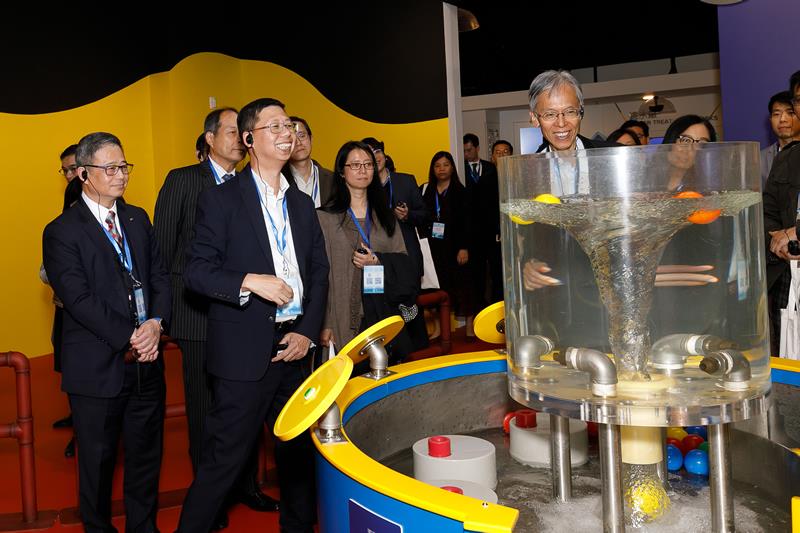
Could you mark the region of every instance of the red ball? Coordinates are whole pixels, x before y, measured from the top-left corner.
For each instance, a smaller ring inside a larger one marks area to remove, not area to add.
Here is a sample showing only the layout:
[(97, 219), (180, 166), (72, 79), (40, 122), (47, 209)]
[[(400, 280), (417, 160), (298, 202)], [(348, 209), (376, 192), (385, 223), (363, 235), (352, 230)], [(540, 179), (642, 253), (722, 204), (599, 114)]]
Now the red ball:
[(700, 436), (696, 434), (690, 434), (685, 437), (682, 442), (683, 446), (684, 455), (690, 451), (695, 449), (704, 442), (704, 439)]
[(681, 441), (677, 439), (672, 437), (668, 437), (666, 440), (667, 445), (671, 444), (683, 452), (682, 450), (682, 446), (683, 446)]
[(593, 422), (587, 422), (587, 432), (588, 436), (593, 437), (597, 437), (598, 435), (598, 428), (597, 423)]

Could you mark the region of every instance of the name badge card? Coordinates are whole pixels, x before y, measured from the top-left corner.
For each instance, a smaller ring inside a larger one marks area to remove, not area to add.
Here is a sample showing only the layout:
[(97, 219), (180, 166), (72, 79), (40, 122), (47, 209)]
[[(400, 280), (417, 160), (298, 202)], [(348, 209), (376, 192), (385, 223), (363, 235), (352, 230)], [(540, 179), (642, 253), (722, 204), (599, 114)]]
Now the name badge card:
[(363, 267), (363, 294), (380, 294), (384, 293), (384, 265), (368, 265)]
[(432, 237), (438, 239), (443, 239), (445, 230), (445, 224), (441, 222), (434, 222), (432, 228)]

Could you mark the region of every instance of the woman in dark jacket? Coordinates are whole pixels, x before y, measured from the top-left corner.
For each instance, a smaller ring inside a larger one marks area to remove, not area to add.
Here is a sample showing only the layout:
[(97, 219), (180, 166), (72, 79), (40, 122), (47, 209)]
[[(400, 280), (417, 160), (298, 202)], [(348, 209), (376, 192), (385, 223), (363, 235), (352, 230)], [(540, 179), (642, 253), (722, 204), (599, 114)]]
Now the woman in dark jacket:
[(467, 228), (467, 193), (458, 176), (455, 163), (451, 154), (445, 151), (439, 151), (433, 157), (430, 164), (428, 183), (422, 186), (423, 199), (427, 213), (426, 222), (421, 231), (421, 237), (427, 237), (431, 248), (431, 253), (441, 289), (449, 293), (456, 316), (467, 316), (467, 332), (470, 333), (475, 303), (474, 286), (472, 282), (468, 263), (469, 234)]

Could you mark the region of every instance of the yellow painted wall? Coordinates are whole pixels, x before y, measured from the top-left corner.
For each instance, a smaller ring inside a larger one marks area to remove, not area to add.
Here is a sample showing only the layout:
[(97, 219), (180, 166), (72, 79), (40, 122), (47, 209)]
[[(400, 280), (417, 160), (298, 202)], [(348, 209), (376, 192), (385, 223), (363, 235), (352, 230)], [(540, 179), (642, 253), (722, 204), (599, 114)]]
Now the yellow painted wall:
[[(219, 54), (203, 53), (186, 58), (169, 72), (152, 75), (99, 101), (68, 111), (42, 115), (22, 115), (0, 114), (0, 157), (4, 164), (0, 176), (4, 184), (4, 194), (0, 196), (0, 245), (4, 253), (0, 269), (0, 351), (16, 350), (32, 356), (51, 353), (50, 334), (52, 315), (51, 291), (38, 280), (38, 271), (41, 260), (41, 234), (44, 226), (61, 211), (65, 181), (57, 172), (60, 164), (58, 153), (85, 134), (94, 131), (110, 131), (121, 139), (128, 160), (136, 165), (125, 196), (128, 202), (145, 208), (151, 215), (157, 194), (169, 169), (194, 163), (194, 141), (202, 129), (202, 122), (209, 109), (209, 96), (215, 97), (218, 106), (240, 107), (256, 98), (266, 96), (278, 98), (286, 104), (288, 113), (302, 116), (308, 120), (314, 132), (314, 158), (329, 168), (339, 147), (347, 140), (373, 136), (384, 141), (399, 170), (415, 174), (420, 182), (426, 178), (430, 158), (437, 150), (448, 149), (448, 120), (444, 119), (405, 125), (371, 123), (353, 116), (333, 104), (304, 79), (290, 70), (271, 63), (239, 60)], [(406, 102), (394, 102), (389, 105), (410, 105)]]

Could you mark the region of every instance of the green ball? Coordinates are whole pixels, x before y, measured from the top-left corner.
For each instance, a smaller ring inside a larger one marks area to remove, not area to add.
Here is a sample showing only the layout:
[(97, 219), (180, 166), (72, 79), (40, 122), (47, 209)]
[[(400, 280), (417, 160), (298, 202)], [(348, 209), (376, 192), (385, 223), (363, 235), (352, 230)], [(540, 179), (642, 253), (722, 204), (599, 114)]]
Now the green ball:
[(708, 442), (704, 442), (700, 444), (697, 449), (699, 449), (705, 451), (707, 454), (709, 450), (709, 446)]

